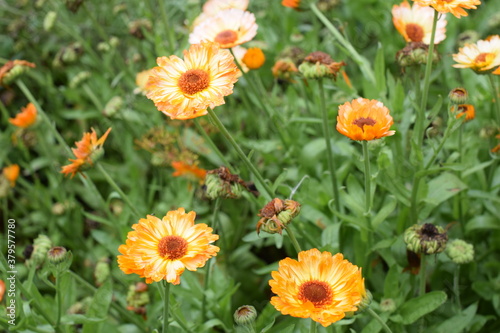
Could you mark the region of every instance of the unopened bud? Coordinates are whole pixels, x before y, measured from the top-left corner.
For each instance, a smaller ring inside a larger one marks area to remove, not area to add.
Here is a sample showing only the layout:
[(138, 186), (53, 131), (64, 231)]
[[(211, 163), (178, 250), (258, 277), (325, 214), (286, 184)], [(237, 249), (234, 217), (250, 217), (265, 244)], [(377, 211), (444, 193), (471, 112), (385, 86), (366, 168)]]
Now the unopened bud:
[(101, 258), (96, 265), (94, 273), (95, 281), (97, 286), (101, 286), (108, 278), (110, 275), (110, 269), (109, 262), (108, 258)]
[[(410, 42), (401, 50), (396, 53), (396, 58), (399, 65), (403, 67), (419, 65), (427, 63), (428, 53), (429, 46), (421, 42)], [(439, 59), (439, 55), (436, 48), (434, 48), (432, 58), (432, 62), (437, 62)]]
[(395, 301), (391, 298), (386, 298), (388, 299), (382, 299), (380, 303), (380, 305), (381, 311), (386, 312), (393, 312), (397, 309)]
[(464, 241), (459, 239), (456, 239), (450, 242), (449, 242), (446, 248), (446, 254), (454, 263), (459, 264), (466, 264), (472, 262), (474, 258), (474, 249), (473, 245)]
[(34, 240), (33, 245), (33, 250), (30, 257), (26, 262), (27, 267), (31, 267), (33, 266), (37, 267), (41, 266), (45, 260), (47, 253), (52, 246), (51, 240), (45, 235), (41, 234)]
[(43, 27), (46, 32), (48, 32), (52, 29), (57, 18), (57, 12), (53, 11), (49, 11), (46, 15), (43, 22)]
[(452, 104), (461, 104), (465, 103), (468, 99), (468, 93), (466, 89), (459, 87), (458, 88), (452, 89), (448, 95), (449, 99)]
[(235, 322), (237, 326), (235, 328), (237, 333), (244, 333), (255, 332), (254, 323), (257, 317), (257, 311), (253, 306), (249, 305), (245, 305), (238, 308), (234, 313), (233, 317)]
[(47, 260), (52, 264), (57, 265), (61, 263), (66, 259), (67, 255), (67, 251), (64, 247), (58, 246), (54, 247), (52, 247), (47, 253)]
[(123, 99), (119, 96), (113, 96), (108, 102), (105, 106), (103, 111), (103, 115), (107, 117), (111, 117), (118, 113), (122, 108), (123, 106)]

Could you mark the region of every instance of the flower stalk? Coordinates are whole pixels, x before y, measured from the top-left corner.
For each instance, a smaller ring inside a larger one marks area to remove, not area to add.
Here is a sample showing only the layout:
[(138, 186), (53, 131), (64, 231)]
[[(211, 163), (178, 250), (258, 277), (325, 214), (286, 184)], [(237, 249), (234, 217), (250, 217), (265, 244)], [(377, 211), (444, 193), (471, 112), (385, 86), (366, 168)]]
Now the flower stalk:
[(369, 307), (368, 306), (367, 311), (375, 320), (377, 320), (382, 327), (386, 333), (392, 333), (392, 331), (391, 330), (378, 314)]
[(164, 303), (163, 310), (163, 318), (162, 329), (162, 333), (166, 333), (168, 332), (169, 324), (169, 309), (170, 289), (170, 282), (169, 284), (166, 280), (162, 281), (163, 287), (163, 299)]
[(493, 74), (489, 74), (488, 77), (493, 96), (495, 107), (496, 111), (497, 125), (500, 126), (500, 109), (499, 96), (496, 84), (495, 83), (495, 79)]

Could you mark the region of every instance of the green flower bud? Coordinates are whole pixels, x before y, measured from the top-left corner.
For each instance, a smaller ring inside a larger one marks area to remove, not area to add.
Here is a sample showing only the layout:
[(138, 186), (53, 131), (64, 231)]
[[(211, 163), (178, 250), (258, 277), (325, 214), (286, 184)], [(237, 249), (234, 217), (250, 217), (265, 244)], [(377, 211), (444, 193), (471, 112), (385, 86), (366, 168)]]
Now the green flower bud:
[(441, 252), (445, 249), (448, 237), (445, 231), (442, 227), (427, 223), (422, 225), (414, 225), (406, 230), (404, 234), (404, 240), (407, 245), (407, 249), (415, 253), (430, 254), (436, 254)]
[(305, 58), (303, 63), (298, 67), (299, 71), (303, 74), (306, 79), (310, 79), (331, 78), (335, 79), (342, 66), (347, 65), (343, 62), (334, 62), (332, 58), (327, 54), (321, 51), (317, 51), (310, 54)]
[(118, 113), (123, 107), (123, 99), (119, 96), (113, 96), (108, 102), (104, 108), (103, 112), (104, 116), (109, 117), (111, 117)]
[(110, 269), (109, 262), (108, 258), (101, 258), (96, 265), (94, 272), (95, 281), (97, 286), (101, 286), (108, 278), (110, 275)]
[(140, 308), (146, 306), (150, 301), (148, 291), (147, 293), (148, 288), (147, 284), (142, 282), (130, 286), (127, 295), (127, 309), (135, 311)]
[(69, 87), (73, 89), (76, 88), (81, 84), (91, 77), (91, 73), (87, 71), (81, 71), (71, 79), (69, 83)]
[(383, 312), (391, 312), (389, 313), (396, 311), (396, 305), (395, 301), (391, 298), (386, 298), (388, 299), (382, 299), (380, 303), (380, 307)]
[(473, 245), (464, 241), (459, 239), (456, 239), (450, 242), (449, 242), (446, 248), (446, 254), (454, 263), (459, 264), (466, 264), (472, 262), (474, 258), (474, 249)]
[(48, 32), (52, 29), (57, 18), (57, 12), (53, 11), (49, 11), (46, 15), (43, 22), (43, 27), (46, 32)]
[[(410, 42), (401, 50), (396, 53), (396, 58), (399, 65), (403, 67), (425, 64), (427, 63), (428, 54), (428, 50), (429, 46), (423, 43), (419, 42)], [(433, 52), (432, 61), (436, 62), (440, 59), (436, 47)]]
[(454, 104), (464, 104), (468, 99), (468, 93), (466, 89), (459, 87), (452, 90), (451, 90), (448, 96), (451, 103)]
[(67, 251), (64, 247), (56, 246), (57, 247), (52, 247), (47, 253), (47, 258), (48, 262), (49, 262), (56, 265), (61, 263), (66, 259), (67, 255)]
[(34, 240), (33, 245), (33, 251), (30, 257), (26, 262), (26, 264), (29, 268), (33, 266), (37, 267), (41, 266), (45, 260), (47, 253), (52, 246), (51, 240), (45, 235), (41, 234)]
[(249, 305), (245, 305), (240, 307), (234, 312), (233, 318), (234, 317), (235, 324), (245, 326), (252, 325), (255, 321), (257, 317), (257, 312), (255, 308), (253, 306)]
[(459, 34), (457, 42), (458, 44), (458, 48), (463, 47), (467, 44), (472, 44), (477, 42), (480, 38), (480, 36), (478, 32), (474, 30), (467, 30)]

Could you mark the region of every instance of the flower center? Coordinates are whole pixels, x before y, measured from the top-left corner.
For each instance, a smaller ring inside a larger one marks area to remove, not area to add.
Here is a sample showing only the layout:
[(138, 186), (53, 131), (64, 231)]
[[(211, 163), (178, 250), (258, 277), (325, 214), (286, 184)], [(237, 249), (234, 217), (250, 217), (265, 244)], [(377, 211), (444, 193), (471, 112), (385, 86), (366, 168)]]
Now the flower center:
[(410, 23), (405, 26), (406, 33), (409, 39), (414, 42), (422, 42), (424, 36), (424, 32), (423, 28), (419, 25), (414, 23)]
[(330, 287), (327, 283), (322, 281), (313, 280), (303, 283), (299, 288), (298, 298), (302, 301), (309, 301), (313, 303), (316, 308), (321, 306), (330, 304), (332, 301), (332, 291)]
[(161, 257), (172, 260), (176, 260), (182, 258), (187, 252), (188, 243), (185, 239), (179, 236), (169, 235), (171, 236), (166, 236), (161, 239), (158, 245), (158, 250)]
[(492, 53), (481, 53), (474, 59), (474, 63), (475, 63), (480, 66), (483, 66), (490, 62), (493, 55)]
[(376, 124), (376, 121), (373, 119), (369, 117), (365, 118), (363, 117), (359, 117), (361, 118), (356, 119), (352, 124), (357, 126), (361, 128), (364, 133), (364, 126), (367, 125), (372, 126)]
[(178, 86), (183, 93), (189, 95), (193, 95), (204, 90), (208, 87), (210, 83), (210, 79), (209, 75), (206, 71), (199, 69), (190, 69), (181, 75), (178, 81)]
[(238, 34), (233, 30), (225, 30), (217, 34), (214, 41), (222, 45), (234, 43), (238, 38)]

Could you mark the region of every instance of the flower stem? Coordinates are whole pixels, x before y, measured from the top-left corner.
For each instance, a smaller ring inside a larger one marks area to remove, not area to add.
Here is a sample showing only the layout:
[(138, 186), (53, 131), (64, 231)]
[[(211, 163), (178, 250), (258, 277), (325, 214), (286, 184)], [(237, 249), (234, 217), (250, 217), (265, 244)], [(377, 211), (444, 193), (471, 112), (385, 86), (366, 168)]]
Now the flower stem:
[(142, 216), (141, 215), (137, 209), (132, 203), (129, 198), (116, 183), (107, 172), (103, 167), (101, 164), (97, 163), (97, 168), (103, 175), (107, 181), (111, 186), (114, 190), (118, 192), (120, 196), (130, 208), (134, 214), (138, 217)]
[(462, 310), (460, 298), (459, 282), (460, 274), (460, 265), (458, 264), (457, 263), (456, 268), (454, 274), (453, 285), (453, 289), (455, 296), (458, 309), (459, 314)]
[(363, 153), (365, 172), (365, 215), (369, 218), (371, 210), (371, 179), (370, 162), (369, 157), (368, 142), (366, 141), (362, 141), (363, 149)]
[(492, 90), (493, 97), (496, 110), (497, 126), (500, 127), (500, 109), (499, 96), (496, 85), (494, 81), (495, 79), (493, 74), (489, 74), (491, 75), (488, 75), (489, 82)]
[(425, 116), (429, 89), (430, 83), (430, 78), (432, 70), (433, 55), (434, 49), (434, 44), (436, 29), (439, 13), (438, 11), (434, 11), (433, 25), (432, 28), (431, 39), (429, 45), (428, 53), (425, 71), (423, 88), (421, 100), (420, 109), (417, 113), (417, 117), (415, 127), (416, 142), (418, 147), (421, 147), (423, 141)]
[[(323, 123), (322, 121), (323, 129), (323, 133), (325, 138), (326, 144), (327, 160), (331, 178), (335, 209), (340, 213), (340, 200), (339, 196), (338, 183), (336, 175), (336, 168), (335, 166), (332, 152), (331, 137), (328, 121), (328, 113), (326, 109), (325, 96), (324, 88), (322, 79), (318, 79), (318, 83), (320, 95), (320, 108), (322, 113)], [(334, 222), (337, 222), (337, 217), (338, 216), (334, 215)]]
[(217, 155), (223, 164), (229, 168), (231, 172), (234, 172), (234, 169), (217, 146), (203, 128), (199, 122), (197, 118), (194, 119), (194, 121), (195, 126), (204, 139), (210, 146), (212, 149)]
[(55, 286), (56, 290), (56, 302), (57, 310), (56, 315), (55, 330), (57, 331), (59, 327), (60, 323), (62, 308), (62, 296), (61, 291), (62, 293), (61, 286), (61, 281), (60, 283), (61, 277), (61, 272), (58, 270), (56, 274), (56, 282)]
[(297, 252), (298, 253), (302, 251), (302, 250), (293, 232), (289, 226), (288, 226), (285, 228), (289, 237), (291, 241), (293, 246)]
[(366, 78), (371, 82), (375, 84), (376, 81), (374, 73), (371, 68), (371, 67), (366, 58), (362, 57), (354, 48), (351, 43), (346, 40), (345, 38), (338, 30), (324, 15), (317, 7), (315, 3), (311, 1), (310, 8), (319, 19), (333, 35), (341, 45), (349, 54), (358, 65), (360, 67), (361, 71)]
[(368, 306), (367, 311), (375, 320), (376, 320), (380, 323), (382, 327), (385, 331), (387, 333), (392, 333), (392, 331), (391, 330), (378, 314), (369, 307)]
[[(456, 120), (456, 119), (451, 118), (448, 122), (448, 124), (442, 139), (438, 147), (434, 152), (431, 158), (427, 163), (424, 168), (424, 170), (425, 170), (429, 169), (432, 164), (443, 147), (445, 143), (449, 137), (451, 133), (451, 129), (455, 126), (453, 126)], [(457, 121), (462, 121), (461, 119)]]
[[(426, 292), (426, 269), (427, 261), (426, 254), (421, 254), (420, 262), (420, 266), (419, 279), (420, 277), (419, 284), (419, 296), (423, 296)], [(423, 317), (422, 319), (421, 317), (419, 327), (419, 331), (420, 333), (424, 332), (425, 325), (425, 321)]]
[(266, 192), (268, 201), (274, 197), (274, 192), (264, 180), (264, 179), (256, 168), (251, 162), (231, 135), (211, 108), (207, 108), (208, 112), (211, 118), (214, 122), (216, 126), (236, 151), (237, 153), (249, 170), (257, 179), (260, 184)]
[(164, 303), (163, 312), (163, 318), (162, 333), (166, 333), (168, 332), (169, 320), (169, 307), (170, 289), (170, 285), (171, 284), (164, 280), (163, 281), (164, 292), (163, 299)]

